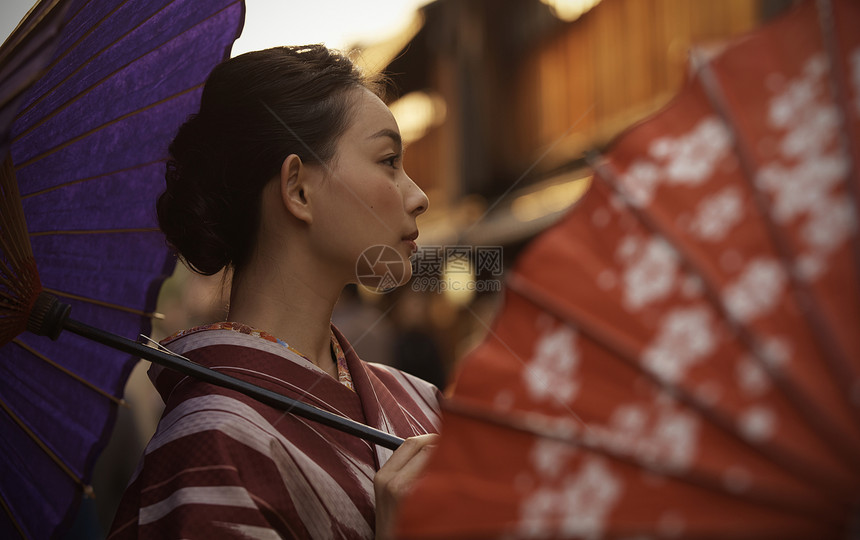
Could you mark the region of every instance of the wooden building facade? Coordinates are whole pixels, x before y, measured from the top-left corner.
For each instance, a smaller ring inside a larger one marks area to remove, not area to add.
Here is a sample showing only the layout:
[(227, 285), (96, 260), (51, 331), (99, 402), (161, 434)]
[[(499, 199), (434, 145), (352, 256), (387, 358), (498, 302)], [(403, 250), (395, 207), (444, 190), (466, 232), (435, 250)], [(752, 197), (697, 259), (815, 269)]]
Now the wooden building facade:
[[(404, 162), (408, 173), (432, 198), (424, 229), (438, 232), (437, 224), (444, 224), (446, 232), (433, 235), (434, 240), (468, 240), (457, 234), (457, 230), (481, 228), (484, 224), (468, 220), (487, 220), (488, 209), (504, 213), (510, 206), (510, 196), (565, 175), (587, 175), (582, 159), (585, 150), (604, 146), (620, 131), (664, 106), (684, 83), (689, 49), (693, 45), (710, 47), (749, 31), (792, 4), (787, 0), (604, 0), (572, 22), (560, 19), (548, 4), (538, 0), (438, 0), (423, 8), (424, 25), (401, 55), (388, 66), (396, 97), (412, 92), (427, 92), (444, 102), (445, 119), (409, 145)], [(495, 236), (499, 244), (535, 233), (535, 227), (524, 226), (520, 235)], [(494, 234), (481, 236), (484, 241), (494, 241)], [(472, 210), (459, 211), (464, 204)]]

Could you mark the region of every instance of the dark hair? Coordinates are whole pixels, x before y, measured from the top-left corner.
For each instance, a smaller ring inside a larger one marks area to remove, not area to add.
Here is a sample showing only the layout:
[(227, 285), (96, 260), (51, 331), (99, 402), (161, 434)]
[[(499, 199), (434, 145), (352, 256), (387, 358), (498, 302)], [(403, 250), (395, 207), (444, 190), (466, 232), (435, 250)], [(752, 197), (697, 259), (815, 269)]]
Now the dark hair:
[(170, 146), (166, 172), (166, 189), (156, 202), (159, 224), (169, 243), (193, 271), (210, 276), (225, 267), (240, 268), (247, 260), (255, 243), (258, 228), (262, 188), (279, 172), (284, 159), (294, 153), (305, 163), (327, 163), (333, 157), (338, 139), (349, 124), (349, 90), (364, 87), (380, 95), (381, 87), (377, 81), (362, 74), (348, 58), (321, 45), (274, 48), (243, 54), (217, 65), (205, 83), (199, 112), (182, 125)]

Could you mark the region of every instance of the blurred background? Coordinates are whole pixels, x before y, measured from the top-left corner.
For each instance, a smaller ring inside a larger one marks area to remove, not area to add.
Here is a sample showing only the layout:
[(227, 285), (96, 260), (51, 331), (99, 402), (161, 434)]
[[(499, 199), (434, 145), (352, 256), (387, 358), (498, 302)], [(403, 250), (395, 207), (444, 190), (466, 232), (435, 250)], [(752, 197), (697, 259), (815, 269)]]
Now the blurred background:
[[(477, 260), (482, 248), (494, 248), (506, 269), (529, 239), (554, 222), (586, 190), (590, 174), (583, 157), (585, 150), (602, 148), (619, 132), (663, 107), (684, 84), (689, 48), (717, 49), (725, 39), (749, 31), (788, 8), (791, 0), (466, 0), (315, 3), (311, 11), (285, 2), (248, 0), (245, 30), (233, 48), (233, 55), (274, 45), (322, 42), (345, 51), (367, 71), (384, 71), (390, 81), (387, 99), (406, 141), (405, 170), (430, 197), (430, 210), (419, 218), (419, 252), (413, 264), (416, 277), (434, 277), (387, 294), (374, 294), (361, 287), (347, 291), (335, 316), (335, 324), (340, 326), (364, 360), (390, 363), (403, 361), (398, 334), (420, 330), (435, 342), (443, 377), (432, 382), (447, 380), (464, 354), (485, 334), (498, 300), (498, 287), (479, 282), (500, 281), (500, 274)], [(179, 268), (163, 288), (155, 339), (188, 327), (225, 318), (229, 282), (222, 276), (196, 277)], [(445, 255), (455, 250), (456, 262)]]
[[(504, 273), (529, 240), (560, 217), (587, 189), (590, 173), (582, 158), (585, 151), (604, 147), (621, 131), (663, 107), (684, 84), (690, 47), (718, 50), (722, 42), (757, 27), (792, 6), (792, 0), (400, 0), (292, 2), (288, 0), (247, 0), (246, 24), (232, 55), (271, 46), (320, 42), (345, 51), (367, 71), (385, 71), (390, 81), (387, 99), (407, 144), (404, 167), (431, 200), (430, 210), (419, 218), (420, 238), (413, 283), (388, 294), (375, 294), (359, 286), (346, 289), (333, 318), (364, 360), (396, 365), (444, 388), (454, 375), (458, 362), (486, 333), (499, 302)], [(142, 361), (128, 382), (127, 399), (132, 408), (121, 412), (114, 438), (98, 464), (93, 484), (99, 498), (82, 506), (82, 518), (68, 538), (101, 538), (109, 526), (118, 500), (160, 415), (162, 403), (144, 374), (148, 366)], [(225, 319), (230, 279), (224, 276), (199, 277), (179, 265), (162, 290), (152, 337), (158, 340), (185, 328)], [(32, 5), (32, 1), (4, 0), (0, 30), (5, 38)]]

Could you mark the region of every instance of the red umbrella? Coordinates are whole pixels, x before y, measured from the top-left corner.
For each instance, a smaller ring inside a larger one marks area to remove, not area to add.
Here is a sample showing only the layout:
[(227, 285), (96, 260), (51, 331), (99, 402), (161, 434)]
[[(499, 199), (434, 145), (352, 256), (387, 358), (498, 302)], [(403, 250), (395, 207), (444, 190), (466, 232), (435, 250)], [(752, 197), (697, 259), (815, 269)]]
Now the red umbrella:
[(466, 359), (446, 411), (442, 438), (425, 475), (403, 506), (400, 538), (653, 538), (841, 538), (850, 535), (860, 499), (860, 244), (857, 231), (860, 88), (860, 4), (846, 0), (804, 4), (766, 28), (738, 40), (712, 60), (699, 60), (694, 78), (666, 109), (622, 135), (604, 156), (590, 156), (596, 173), (591, 189), (567, 216), (528, 247), (509, 278), (504, 307), (486, 340)]

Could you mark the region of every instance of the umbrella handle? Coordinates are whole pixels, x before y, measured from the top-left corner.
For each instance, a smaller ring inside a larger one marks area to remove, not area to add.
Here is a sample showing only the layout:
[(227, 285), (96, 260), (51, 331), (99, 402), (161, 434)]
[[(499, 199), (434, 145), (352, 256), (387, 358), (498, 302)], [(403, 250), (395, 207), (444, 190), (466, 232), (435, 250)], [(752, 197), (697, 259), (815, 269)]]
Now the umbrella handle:
[(44, 308), (33, 310), (40, 312), (40, 320), (38, 325), (31, 325), (28, 329), (40, 335), (46, 335), (55, 340), (63, 328), (78, 335), (155, 363), (212, 384), (240, 392), (262, 403), (322, 424), (395, 451), (405, 441), (396, 436), (271, 391), (194, 363), (184, 358), (170, 354), (69, 318), (70, 306), (61, 303), (54, 297), (42, 292), (36, 305), (51, 304)]

